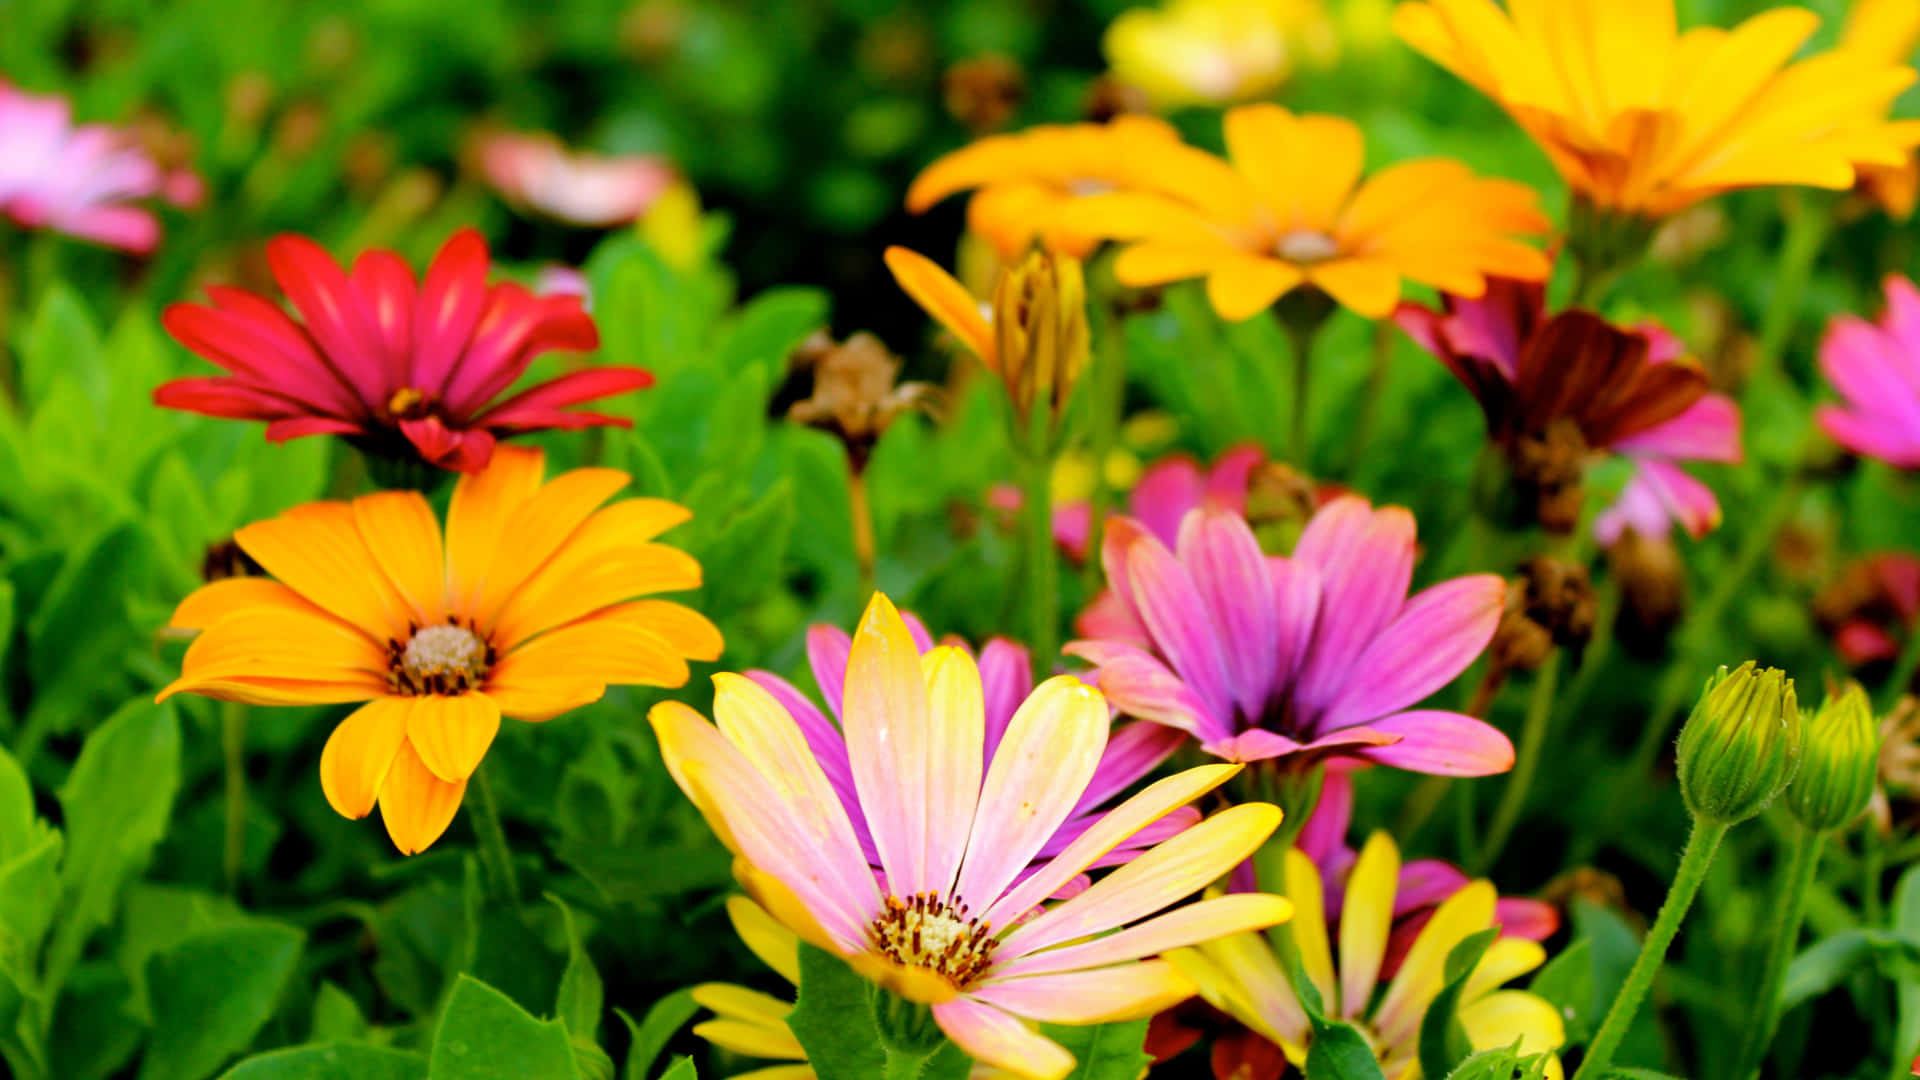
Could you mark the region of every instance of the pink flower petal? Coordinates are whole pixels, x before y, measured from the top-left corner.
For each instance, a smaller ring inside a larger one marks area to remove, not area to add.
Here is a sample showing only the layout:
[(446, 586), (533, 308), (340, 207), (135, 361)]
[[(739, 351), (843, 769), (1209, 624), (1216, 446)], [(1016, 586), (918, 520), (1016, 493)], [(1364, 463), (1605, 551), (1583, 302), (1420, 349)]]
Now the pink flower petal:
[(1193, 574), (1162, 543), (1150, 536), (1140, 536), (1129, 546), (1126, 563), (1126, 588), (1136, 612), (1152, 637), (1157, 651), (1214, 716), (1231, 716), (1232, 700), (1218, 636)]
[(1613, 450), (1651, 455), (1678, 460), (1699, 460), (1738, 464), (1742, 460), (1740, 408), (1732, 399), (1722, 394), (1708, 393), (1677, 416), (1614, 443)]
[(987, 760), (991, 760), (1014, 713), (1031, 692), (1034, 684), (1029, 653), (1024, 647), (1006, 639), (995, 637), (982, 648), (979, 664), (984, 694), (986, 731), (985, 754)]
[(1181, 523), (1187, 513), (1201, 504), (1203, 488), (1200, 466), (1189, 456), (1176, 455), (1158, 461), (1144, 472), (1129, 498), (1129, 512), (1150, 534), (1169, 547), (1175, 544)]
[(1217, 653), (1223, 660), (1232, 698), (1243, 716), (1261, 717), (1278, 687), (1275, 672), (1280, 630), (1266, 558), (1246, 521), (1234, 512), (1202, 508), (1188, 514), (1180, 529), (1177, 552), (1179, 562), (1190, 574), (1210, 622)]
[(1122, 714), (1179, 729), (1204, 740), (1229, 738), (1232, 733), (1232, 718), (1213, 713), (1191, 688), (1157, 659), (1137, 647), (1114, 642), (1077, 641), (1066, 646), (1065, 653), (1086, 659), (1097, 666), (1096, 683), (1105, 696)]
[(412, 368), (408, 384), (438, 396), (444, 396), (445, 387), (466, 351), (488, 300), (486, 281), (490, 260), (485, 242), (477, 230), (464, 227), (453, 234), (434, 257), (417, 297), (413, 326)]
[(1507, 585), (1499, 576), (1484, 574), (1458, 578), (1432, 586), (1411, 598), (1396, 619), (1384, 628), (1354, 663), (1353, 670), (1361, 675), (1347, 683), (1317, 719), (1315, 731), (1329, 731), (1364, 723), (1416, 704), (1453, 680), (1483, 652), (1499, 625)]
[(1416, 528), (1411, 514), (1398, 506), (1375, 510), (1363, 499), (1347, 495), (1323, 507), (1310, 521), (1292, 557), (1319, 570), (1321, 595), (1320, 612), (1311, 647), (1294, 689), (1295, 704), (1308, 712), (1308, 720), (1338, 694), (1353, 675), (1354, 663), (1369, 644), (1401, 610), (1411, 578)]
[(837, 721), (843, 716), (842, 697), (845, 686), (851, 642), (851, 636), (835, 626), (816, 624), (808, 627), (806, 638), (806, 647), (810, 668), (829, 710)]
[(1370, 722), (1370, 729), (1402, 737), (1395, 744), (1361, 751), (1359, 755), (1377, 763), (1414, 772), (1451, 776), (1483, 776), (1504, 772), (1512, 767), (1514, 752), (1510, 740), (1496, 728), (1467, 715), (1440, 710), (1412, 710)]

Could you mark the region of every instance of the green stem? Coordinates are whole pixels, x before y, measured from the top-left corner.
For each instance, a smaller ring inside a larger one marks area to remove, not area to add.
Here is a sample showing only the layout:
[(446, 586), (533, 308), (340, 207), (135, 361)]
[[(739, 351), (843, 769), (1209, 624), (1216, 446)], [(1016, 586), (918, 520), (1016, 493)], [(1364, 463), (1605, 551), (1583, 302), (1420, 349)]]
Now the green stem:
[(1781, 891), (1776, 893), (1776, 902), (1784, 905), (1775, 924), (1775, 937), (1769, 944), (1759, 986), (1743, 1035), (1736, 1079), (1758, 1076), (1765, 1052), (1771, 1043), (1780, 1018), (1778, 1003), (1787, 968), (1796, 947), (1804, 915), (1806, 894), (1813, 884), (1824, 842), (1823, 835), (1802, 827), (1794, 827), (1788, 841), (1790, 849)]
[(1050, 676), (1058, 648), (1058, 560), (1055, 553), (1052, 523), (1052, 465), (1050, 449), (1050, 413), (1037, 403), (1026, 420), (1026, 443), (1023, 456), (1025, 490), (1022, 507), (1029, 644), (1036, 681)]
[(1645, 997), (1727, 831), (1730, 826), (1696, 819), (1672, 885), (1627, 977), (1589, 1047), (1573, 1080), (1599, 1080), (1607, 1074), (1611, 1059), (1628, 1030)]
[(1884, 687), (1880, 710), (1882, 714), (1891, 710), (1912, 684), (1917, 669), (1920, 669), (1920, 628), (1909, 627), (1907, 640)]
[(1317, 327), (1310, 327), (1290, 320), (1283, 322), (1291, 347), (1293, 362), (1292, 422), (1288, 442), (1290, 462), (1304, 472), (1311, 472), (1310, 456), (1311, 446), (1309, 427), (1309, 401), (1311, 385), (1311, 349)]
[(1717, 575), (1714, 590), (1688, 618), (1677, 643), (1676, 662), (1670, 665), (1659, 689), (1655, 707), (1634, 750), (1625, 776), (1637, 783), (1650, 770), (1680, 710), (1699, 688), (1693, 665), (1684, 661), (1695, 659), (1710, 646), (1722, 615), (1761, 563), (1774, 538), (1793, 511), (1805, 482), (1804, 471), (1797, 466), (1780, 486), (1763, 519), (1747, 532), (1744, 540), (1728, 567)]
[(224, 880), (229, 893), (237, 890), (245, 854), (247, 795), (245, 756), (248, 715), (247, 705), (234, 702), (224, 702), (220, 709), (225, 779), (225, 829), (223, 853)]
[(1535, 676), (1512, 771), (1502, 791), (1502, 796), (1474, 863), (1476, 874), (1484, 874), (1498, 858), (1518, 821), (1535, 775), (1544, 748), (1560, 673), (1564, 660), (1564, 649), (1556, 649), (1548, 658)]
[(1375, 324), (1366, 385), (1358, 404), (1358, 414), (1353, 423), (1343, 470), (1348, 477), (1356, 473), (1365, 457), (1377, 415), (1377, 403), (1384, 393), (1396, 330), (1391, 320), (1381, 320)]
[(1829, 206), (1809, 206), (1806, 193), (1797, 190), (1784, 193), (1785, 233), (1775, 268), (1774, 280), (1761, 329), (1754, 370), (1764, 372), (1773, 368), (1782, 354), (1798, 317), (1815, 262), (1829, 235), (1834, 217)]
[(1100, 556), (1106, 518), (1115, 501), (1115, 493), (1108, 479), (1107, 463), (1117, 443), (1125, 404), (1126, 356), (1123, 320), (1108, 306), (1093, 367), (1093, 394), (1089, 444), (1094, 474), (1089, 503), (1089, 524), (1085, 559), (1082, 568), (1086, 596), (1091, 596), (1097, 590), (1102, 573)]
[(507, 843), (487, 770), (483, 768), (474, 771), (472, 785), (477, 797), (466, 802), (480, 847), (481, 859), (492, 895), (517, 905), (521, 894), (511, 851)]

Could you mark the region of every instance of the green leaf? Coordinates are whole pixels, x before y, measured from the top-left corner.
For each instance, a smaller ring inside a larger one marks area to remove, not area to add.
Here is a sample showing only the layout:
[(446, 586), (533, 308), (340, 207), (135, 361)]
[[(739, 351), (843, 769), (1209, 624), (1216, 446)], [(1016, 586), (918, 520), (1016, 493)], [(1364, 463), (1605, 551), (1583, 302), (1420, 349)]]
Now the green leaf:
[(681, 1056), (674, 1059), (670, 1066), (662, 1075), (661, 1080), (697, 1080), (697, 1071), (693, 1059), (688, 1056)]
[(1655, 1070), (1642, 1068), (1609, 1068), (1606, 1076), (1608, 1080), (1686, 1080), (1677, 1076)]
[(1593, 963), (1591, 942), (1583, 938), (1575, 942), (1556, 956), (1536, 974), (1529, 986), (1530, 991), (1555, 1006), (1566, 1024), (1566, 1040), (1569, 1045), (1584, 1045), (1593, 1033), (1595, 1020)]
[(1385, 1080), (1377, 1059), (1363, 1034), (1348, 1022), (1311, 1017), (1312, 1034), (1307, 1061), (1304, 1070), (1306, 1080)]
[[(1894, 892), (1892, 907), (1892, 930), (1902, 939), (1911, 942), (1920, 942), (1920, 864), (1909, 868), (1902, 873)], [(1896, 984), (1895, 992), (1897, 1011), (1895, 1045), (1903, 1052), (1920, 1046), (1920, 981), (1907, 980)]]
[(752, 505), (728, 519), (718, 540), (713, 543), (703, 559), (709, 599), (708, 612), (729, 612), (749, 606), (779, 584), (779, 576), (796, 517), (794, 489), (790, 481), (782, 478)]
[(320, 983), (314, 999), (309, 1035), (310, 1042), (357, 1039), (368, 1031), (368, 1024), (357, 1003), (350, 995), (331, 980), (325, 980)]
[(631, 1038), (629, 1051), (622, 1074), (623, 1080), (646, 1080), (666, 1045), (677, 1032), (699, 1012), (701, 1006), (693, 999), (691, 989), (682, 989), (655, 1001), (637, 1026), (627, 1012), (615, 1010), (628, 1027)]
[(572, 912), (558, 896), (548, 892), (547, 897), (561, 912), (568, 945), (568, 961), (561, 978), (555, 1008), (556, 1014), (574, 1036), (596, 1043), (604, 999), (603, 981), (585, 949)]
[(428, 1075), (428, 1061), (422, 1054), (353, 1042), (335, 1041), (277, 1050), (246, 1059), (223, 1075), (220, 1080), (424, 1080)]
[(560, 1020), (538, 1020), (497, 990), (467, 975), (459, 976), (432, 1044), (427, 1080), (576, 1080), (576, 1065), (565, 1025)]
[(760, 295), (728, 321), (722, 330), (714, 351), (716, 366), (722, 371), (737, 371), (750, 365), (757, 368), (769, 383), (776, 381), (786, 369), (790, 354), (814, 330), (826, 325), (828, 318), (828, 298), (818, 289), (788, 286), (770, 289)]
[(886, 1056), (871, 1004), (872, 986), (835, 955), (803, 942), (800, 947), (800, 979), (796, 1005), (786, 1022), (807, 1053), (807, 1059), (821, 1080), (868, 1080), (883, 1071)]
[(1075, 1068), (1064, 1080), (1136, 1080), (1153, 1060), (1143, 1049), (1149, 1021), (1142, 1019), (1137, 1021), (1081, 1026), (1042, 1024), (1042, 1033), (1071, 1052), (1076, 1060)]
[(1640, 943), (1638, 936), (1614, 911), (1584, 898), (1576, 898), (1571, 906), (1576, 938), (1590, 942), (1592, 987), (1590, 1000), (1598, 1011), (1603, 1003), (1611, 1003), (1616, 997), (1639, 953)]
[(111, 920), (122, 885), (143, 868), (165, 831), (179, 780), (180, 734), (174, 708), (140, 699), (126, 705), (88, 738), (73, 769), (58, 794), (66, 824), (66, 855), (62, 869), (62, 915), (48, 947), (45, 983), (50, 992), (57, 991), (94, 930)]
[(1844, 980), (1870, 966), (1898, 987), (1920, 983), (1920, 943), (1883, 930), (1856, 928), (1831, 935), (1810, 946), (1793, 959), (1782, 986), (1780, 1008), (1782, 1013), (1825, 993)]
[(24, 773), (6, 750), (0, 747), (0, 968), (10, 967), (31, 982), (37, 974), (39, 946), (55, 914), (59, 897), (58, 868), (62, 836), (37, 815), (31, 788)]
[(249, 1044), (274, 1012), (302, 951), (304, 934), (293, 927), (262, 920), (204, 931), (154, 955), (148, 962), (148, 984), (154, 1012), (154, 1030), (140, 1069), (139, 1080), (202, 1080)]
[(1449, 952), (1444, 965), (1444, 986), (1428, 1007), (1420, 1026), (1418, 1052), (1424, 1074), (1428, 1076), (1446, 1076), (1455, 1065), (1471, 1055), (1473, 1049), (1458, 1018), (1459, 1000), (1467, 982), (1486, 951), (1499, 936), (1498, 928), (1490, 928), (1471, 935), (1461, 941)]

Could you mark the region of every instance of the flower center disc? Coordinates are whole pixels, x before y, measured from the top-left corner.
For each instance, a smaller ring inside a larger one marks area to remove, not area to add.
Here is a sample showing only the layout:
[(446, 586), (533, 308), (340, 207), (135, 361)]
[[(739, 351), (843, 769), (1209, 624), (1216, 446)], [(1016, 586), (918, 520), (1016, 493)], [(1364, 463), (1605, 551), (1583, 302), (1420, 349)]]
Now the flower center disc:
[(479, 636), (467, 628), (449, 624), (429, 626), (416, 631), (404, 646), (390, 641), (391, 669), (389, 681), (396, 691), (407, 695), (460, 694), (482, 683), (492, 660), (492, 650)]
[(1334, 239), (1323, 232), (1307, 229), (1296, 229), (1282, 236), (1276, 245), (1276, 251), (1285, 260), (1298, 264), (1316, 263), (1327, 260), (1338, 254), (1339, 248)]
[(895, 962), (936, 972), (963, 989), (987, 970), (997, 943), (989, 924), (969, 915), (965, 903), (923, 892), (906, 898), (887, 896), (884, 908), (869, 927), (869, 938), (876, 949)]
[(425, 391), (411, 387), (403, 387), (392, 394), (387, 404), (387, 412), (396, 420), (415, 420), (428, 418), (433, 412), (433, 397)]

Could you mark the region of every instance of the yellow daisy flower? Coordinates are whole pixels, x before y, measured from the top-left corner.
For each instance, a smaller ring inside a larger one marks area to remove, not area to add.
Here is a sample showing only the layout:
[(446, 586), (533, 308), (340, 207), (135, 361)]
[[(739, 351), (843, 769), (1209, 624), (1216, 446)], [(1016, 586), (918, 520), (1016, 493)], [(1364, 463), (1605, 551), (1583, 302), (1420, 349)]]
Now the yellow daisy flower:
[(1504, 10), (1491, 0), (1414, 0), (1396, 9), (1394, 26), (1404, 41), (1498, 102), (1535, 139), (1580, 198), (1602, 210), (1659, 218), (1729, 189), (1780, 184), (1849, 189), (1860, 165), (1899, 166), (1905, 150), (1920, 142), (1920, 124), (1888, 122), (1888, 105), (1915, 77), (1911, 68), (1847, 47), (1793, 62), (1793, 55), (1818, 27), (1818, 16), (1802, 8), (1780, 8), (1757, 15), (1730, 31), (1708, 26), (1679, 32), (1672, 0), (1510, 0)]
[(680, 604), (636, 597), (699, 587), (702, 570), (693, 558), (652, 538), (690, 517), (686, 509), (664, 500), (637, 498), (600, 506), (630, 482), (626, 473), (598, 468), (572, 470), (543, 484), (544, 456), (538, 449), (501, 445), (485, 471), (461, 475), (453, 494), (444, 535), (427, 500), (413, 491), (384, 492), (344, 502), (314, 502), (238, 530), (234, 540), (271, 576), (217, 580), (185, 598), (170, 625), (201, 631), (186, 653), (181, 676), (159, 694), (161, 700), (181, 692), (264, 706), (366, 702), (335, 728), (320, 758), (321, 784), (334, 810), (356, 820), (378, 806), (393, 843), (405, 855), (425, 850), (445, 831), (504, 716), (539, 722), (599, 699), (609, 683), (680, 687), (689, 676), (687, 659), (715, 660), (723, 648), (720, 634), (706, 618)]
[[(1474, 881), (1440, 905), (1380, 994), (1378, 990), (1391, 927), (1400, 861), (1398, 849), (1385, 833), (1372, 835), (1351, 871), (1338, 924), (1337, 960), (1323, 908), (1323, 881), (1313, 861), (1295, 848), (1286, 853), (1284, 894), (1294, 901), (1295, 917), (1289, 926), (1302, 969), (1321, 997), (1326, 1015), (1351, 1022), (1371, 1044), (1387, 1080), (1422, 1080), (1418, 1048), (1421, 1022), (1443, 987), (1447, 955), (1465, 939), (1494, 925), (1496, 892), (1490, 881)], [(1199, 985), (1201, 997), (1279, 1045), (1294, 1064), (1304, 1069), (1311, 1038), (1309, 1017), (1264, 935), (1240, 934), (1169, 953), (1169, 959)], [(1546, 953), (1537, 942), (1517, 937), (1500, 937), (1485, 952), (1459, 999), (1459, 1019), (1475, 1051), (1510, 1046), (1518, 1039), (1522, 1055), (1556, 1051), (1565, 1041), (1565, 1026), (1555, 1006), (1532, 993), (1498, 988), (1544, 963)], [(1548, 1080), (1564, 1076), (1559, 1060), (1551, 1058), (1546, 1071)]]
[(1106, 30), (1102, 46), (1115, 77), (1145, 92), (1157, 109), (1194, 105), (1226, 105), (1264, 97), (1280, 87), (1304, 57), (1321, 66), (1331, 62), (1338, 48), (1334, 27), (1320, 0), (1170, 0), (1162, 6), (1131, 8), (1118, 15)]
[(1062, 210), (1064, 226), (1133, 242), (1117, 258), (1115, 272), (1126, 285), (1145, 286), (1204, 276), (1212, 306), (1226, 320), (1248, 319), (1300, 286), (1313, 286), (1365, 318), (1385, 317), (1400, 299), (1403, 279), (1458, 295), (1480, 296), (1488, 275), (1538, 281), (1550, 272), (1546, 256), (1520, 238), (1546, 233), (1549, 225), (1532, 190), (1512, 181), (1480, 178), (1456, 160), (1426, 159), (1399, 163), (1363, 179), (1363, 137), (1357, 125), (1336, 116), (1295, 114), (1275, 105), (1248, 105), (1225, 114), (1228, 161), (1183, 144), (1160, 150), (1155, 164), (1163, 178), (1154, 192), (1119, 192), (1080, 199)]

